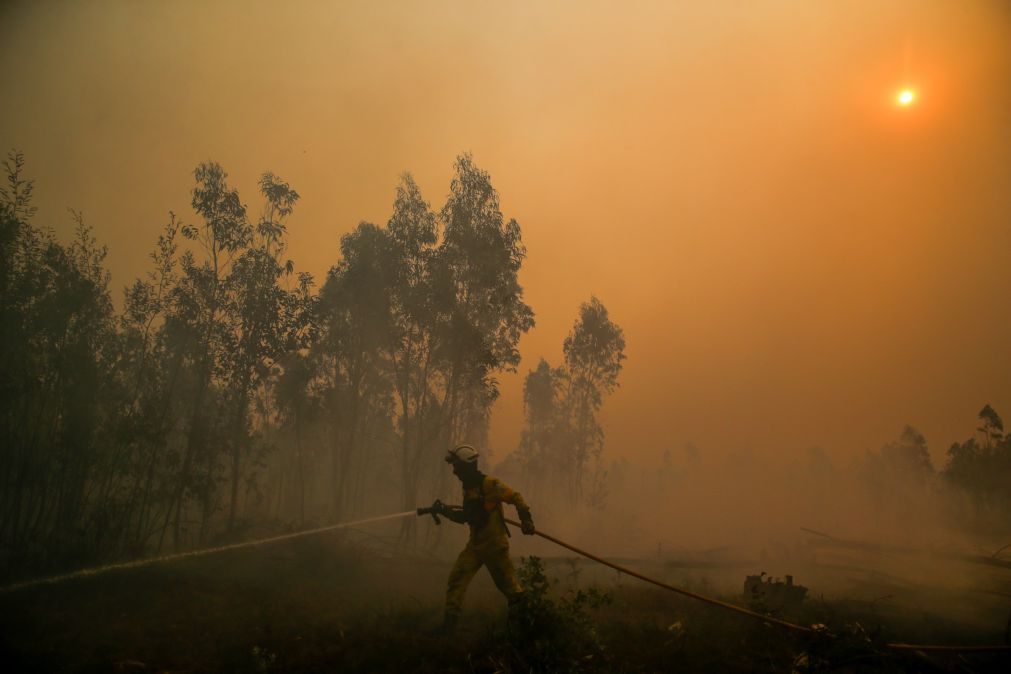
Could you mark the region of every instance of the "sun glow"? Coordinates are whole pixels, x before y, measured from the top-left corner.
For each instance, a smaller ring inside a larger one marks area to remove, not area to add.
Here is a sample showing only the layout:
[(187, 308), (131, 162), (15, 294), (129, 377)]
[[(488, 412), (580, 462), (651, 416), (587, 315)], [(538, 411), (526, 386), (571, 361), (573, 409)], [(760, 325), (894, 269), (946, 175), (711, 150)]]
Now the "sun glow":
[(911, 89), (906, 88), (899, 92), (896, 98), (898, 105), (905, 107), (910, 106), (915, 101), (916, 97), (915, 92)]

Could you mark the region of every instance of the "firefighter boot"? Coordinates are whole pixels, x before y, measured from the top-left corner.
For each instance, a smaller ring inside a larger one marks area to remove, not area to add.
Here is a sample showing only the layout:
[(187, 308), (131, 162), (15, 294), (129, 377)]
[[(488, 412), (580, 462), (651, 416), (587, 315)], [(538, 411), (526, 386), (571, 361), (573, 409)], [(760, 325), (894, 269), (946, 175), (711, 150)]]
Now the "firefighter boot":
[(458, 622), (458, 615), (451, 613), (446, 613), (442, 624), (435, 631), (435, 636), (451, 637), (455, 634)]

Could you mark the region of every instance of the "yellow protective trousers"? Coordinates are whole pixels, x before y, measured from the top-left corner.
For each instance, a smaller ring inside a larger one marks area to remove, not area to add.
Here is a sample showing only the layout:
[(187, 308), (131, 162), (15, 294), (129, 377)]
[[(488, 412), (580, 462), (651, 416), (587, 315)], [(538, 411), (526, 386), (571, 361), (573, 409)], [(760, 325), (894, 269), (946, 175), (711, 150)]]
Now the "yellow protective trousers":
[(468, 585), (482, 566), (486, 566), (496, 586), (506, 597), (511, 607), (521, 599), (523, 591), (510, 558), (508, 540), (495, 536), (488, 536), (478, 541), (470, 540), (459, 555), (450, 573), (447, 586), (446, 607), (446, 617), (451, 620), (459, 616)]

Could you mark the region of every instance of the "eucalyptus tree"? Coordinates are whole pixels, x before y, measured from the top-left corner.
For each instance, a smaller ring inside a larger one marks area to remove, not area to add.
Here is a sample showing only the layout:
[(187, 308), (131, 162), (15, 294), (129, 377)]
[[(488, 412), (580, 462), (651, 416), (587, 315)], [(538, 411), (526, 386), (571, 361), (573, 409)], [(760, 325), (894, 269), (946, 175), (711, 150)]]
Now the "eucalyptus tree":
[(277, 419), (282, 430), (289, 432), (293, 442), (293, 452), (280, 452), (280, 469), (274, 477), (278, 508), (277, 515), (284, 512), (288, 494), (292, 493), (289, 483), (294, 482), (299, 525), (304, 527), (306, 519), (306, 501), (310, 494), (308, 486), (307, 473), (311, 468), (309, 462), (317, 457), (311, 444), (304, 441), (308, 430), (320, 416), (321, 408), (319, 398), (311, 394), (310, 383), (313, 377), (313, 369), (309, 356), (299, 350), (293, 350), (285, 356), (273, 386), (274, 399), (277, 407)]
[(589, 461), (599, 459), (603, 448), (604, 434), (597, 417), (605, 395), (612, 393), (618, 385), (617, 379), (625, 359), (625, 341), (622, 329), (610, 320), (606, 307), (594, 296), (580, 306), (578, 318), (563, 344), (564, 366), (568, 374), (566, 397), (567, 415), (572, 431), (572, 442), (570, 450), (571, 487), (577, 496), (583, 494), (583, 480)]
[(392, 413), (392, 386), (385, 350), (391, 328), (390, 292), (392, 243), (386, 230), (369, 223), (361, 223), (356, 229), (341, 238), (341, 260), (331, 270), (321, 290), (317, 310), (320, 334), (312, 352), (316, 373), (315, 387), (322, 402), (327, 426), (330, 452), (332, 507), (333, 517), (338, 518), (357, 505), (362, 472), (369, 456), (359, 456), (363, 447), (375, 448), (383, 428), (390, 425)]
[(184, 505), (191, 495), (202, 504), (201, 538), (206, 532), (206, 525), (214, 507), (214, 493), (218, 480), (218, 447), (223, 441), (223, 431), (220, 427), (221, 392), (214, 385), (223, 375), (223, 356), (235, 342), (232, 327), (225, 320), (225, 281), (235, 257), (252, 243), (254, 232), (236, 190), (228, 185), (226, 172), (215, 162), (199, 164), (193, 173), (196, 181), (191, 203), (194, 210), (203, 220), (200, 225), (186, 225), (181, 228), (182, 234), (202, 248), (203, 258), (199, 261), (191, 250), (181, 256), (182, 275), (173, 292), (173, 307), (167, 326), (173, 341), (188, 366), (190, 406), (186, 439), (171, 509), (166, 515), (166, 528), (171, 521), (174, 548), (180, 548)]
[(1002, 419), (996, 411), (987, 403), (978, 415), (981, 424), (976, 430), (983, 435), (983, 442), (988, 448), (993, 446), (994, 443), (999, 443), (1003, 438), (1004, 427)]
[[(430, 474), (425, 450), (439, 432), (441, 408), (435, 398), (440, 369), (437, 361), (440, 315), (433, 292), (433, 267), (438, 239), (438, 221), (410, 174), (404, 173), (396, 191), (392, 215), (387, 225), (390, 247), (388, 288), (390, 321), (385, 350), (394, 383), (398, 405), (400, 506), (408, 508), (417, 502), (421, 476)], [(406, 523), (404, 531), (409, 534), (414, 529)]]
[(564, 448), (569, 440), (569, 426), (565, 411), (564, 394), (569, 375), (564, 368), (554, 368), (542, 357), (536, 368), (528, 372), (524, 380), (523, 395), (525, 422), (517, 452), (524, 472), (524, 480), (531, 494), (540, 494), (548, 491), (544, 488), (558, 478), (565, 468), (561, 463)]
[(28, 472), (33, 468), (27, 421), (33, 401), (38, 400), (41, 386), (33, 359), (39, 355), (31, 351), (29, 342), (32, 331), (31, 309), (39, 292), (45, 285), (45, 268), (43, 264), (43, 249), (50, 239), (32, 226), (31, 219), (37, 211), (32, 204), (33, 182), (24, 176), (24, 155), (19, 152), (10, 152), (4, 164), (6, 183), (0, 187), (0, 429), (2, 436), (0, 443), (0, 542), (8, 547), (21, 535), (24, 501), (29, 497)]
[(182, 364), (178, 354), (173, 355), (168, 349), (164, 330), (166, 317), (171, 308), (172, 294), (178, 282), (178, 241), (181, 222), (172, 212), (149, 257), (153, 264), (153, 269), (125, 289), (123, 310), (118, 319), (118, 342), (114, 375), (117, 393), (115, 421), (108, 440), (110, 451), (98, 497), (106, 511), (115, 513), (119, 532), (119, 544), (134, 552), (141, 552), (148, 538), (155, 532), (156, 523), (167, 511), (173, 477), (168, 461), (170, 436), (181, 412), (176, 391)]
[[(8, 318), (6, 312), (10, 310), (13, 298), (14, 287), (21, 275), (27, 271), (24, 266), (26, 254), (30, 254), (32, 248), (25, 245), (32, 229), (31, 220), (38, 210), (32, 203), (35, 182), (24, 177), (25, 158), (22, 152), (10, 152), (3, 163), (6, 185), (0, 185), (0, 311), (4, 312), (4, 318)], [(6, 330), (9, 326), (9, 320), (3, 320), (0, 330)], [(6, 336), (6, 332), (0, 332), (1, 336)]]
[[(407, 507), (417, 502), (419, 486), (446, 448), (457, 442), (485, 443), (491, 406), (498, 394), (497, 372), (514, 371), (519, 361), (518, 340), (534, 324), (533, 311), (525, 304), (518, 276), (525, 254), (518, 222), (504, 219), (489, 174), (476, 166), (468, 153), (457, 158), (446, 204), (435, 217), (408, 175), (399, 187), (389, 227), (395, 246), (394, 329), (390, 358), (394, 365), (400, 402), (402, 504)], [(444, 470), (436, 473), (437, 484), (445, 477)], [(404, 533), (411, 534), (411, 523), (407, 522)]]
[(442, 240), (435, 257), (435, 308), (443, 319), (438, 327), (441, 333), (439, 356), (446, 370), (444, 394), (450, 442), (460, 438), (479, 438), (486, 435), (489, 409), (499, 393), (494, 373), (515, 370), (520, 360), (518, 345), (520, 337), (534, 325), (533, 311), (524, 301), (518, 274), (526, 254), (519, 224), (513, 219), (505, 221), (500, 209), (499, 198), (488, 173), (475, 166), (469, 153), (457, 158), (449, 199), (439, 214), (444, 227)]
[(336, 436), (334, 470), (345, 473), (369, 419), (380, 434), (385, 420), (395, 419), (398, 440), (396, 452), (402, 505), (410, 508), (417, 504), (422, 484), (438, 474), (438, 458), (450, 443), (463, 440), (480, 442), (486, 431), (489, 409), (498, 392), (494, 373), (515, 368), (519, 360), (517, 345), (520, 335), (533, 325), (533, 313), (523, 300), (517, 277), (525, 253), (516, 221), (505, 222), (489, 175), (475, 166), (468, 154), (457, 159), (448, 202), (436, 215), (409, 174), (405, 174), (397, 187), (392, 214), (385, 229), (365, 222), (341, 240), (342, 261), (333, 268), (321, 292), (320, 312), (324, 335), (317, 351), (332, 383), (330, 414), (340, 432)]
[(997, 412), (987, 403), (978, 416), (980, 424), (976, 431), (982, 435), (982, 440), (972, 437), (961, 443), (954, 443), (948, 450), (948, 459), (943, 475), (947, 482), (965, 493), (975, 505), (977, 515), (982, 522), (990, 522), (993, 527), (1005, 527), (1010, 523), (1008, 514), (1011, 510), (1011, 494), (1007, 487), (1011, 479), (1011, 435), (1003, 434), (1003, 421)]
[(222, 361), (230, 430), (227, 435), (230, 457), (230, 491), (228, 517), (228, 529), (234, 528), (238, 507), (239, 487), (243, 477), (242, 461), (251, 448), (250, 398), (254, 389), (264, 385), (270, 374), (270, 368), (294, 347), (298, 326), (292, 323), (293, 317), (288, 308), (292, 303), (291, 292), (281, 286), (282, 279), (294, 272), (292, 260), (281, 261), (286, 249), (286, 218), (291, 214), (299, 196), (297, 191), (268, 171), (261, 176), (259, 186), (266, 203), (247, 248), (237, 255), (224, 283), (225, 322), (232, 328), (227, 334), (229, 348), (222, 353)]
[(892, 474), (892, 478), (888, 482), (893, 482), (897, 479), (908, 479), (922, 484), (933, 477), (935, 472), (924, 435), (912, 426), (906, 425), (897, 441), (890, 442), (882, 447), (880, 456), (883, 469)]
[(50, 352), (40, 371), (52, 381), (52, 415), (47, 421), (50, 447), (55, 461), (46, 479), (52, 485), (41, 493), (53, 508), (44, 512), (32, 533), (36, 536), (48, 523), (51, 537), (73, 539), (85, 554), (91, 554), (94, 541), (78, 540), (84, 517), (89, 514), (90, 489), (93, 484), (94, 468), (105, 447), (97, 441), (112, 412), (109, 400), (115, 327), (113, 306), (108, 288), (109, 274), (103, 266), (106, 250), (98, 244), (80, 214), (75, 213), (75, 237), (69, 246), (51, 245), (48, 250), (47, 262), (52, 274), (50, 290), (42, 299), (45, 338), (41, 346)]
[(8, 184), (0, 190), (0, 370), (0, 446), (0, 544), (8, 549), (7, 562), (12, 565), (59, 564), (68, 554), (93, 555), (96, 542), (83, 534), (88, 523), (95, 470), (104, 449), (100, 441), (110, 413), (110, 371), (114, 364), (114, 311), (108, 289), (109, 276), (104, 267), (105, 248), (99, 245), (80, 214), (72, 212), (76, 230), (70, 245), (61, 245), (48, 230), (36, 227), (31, 221), (36, 212), (31, 202), (33, 184), (23, 176), (24, 157), (13, 152), (5, 163)]

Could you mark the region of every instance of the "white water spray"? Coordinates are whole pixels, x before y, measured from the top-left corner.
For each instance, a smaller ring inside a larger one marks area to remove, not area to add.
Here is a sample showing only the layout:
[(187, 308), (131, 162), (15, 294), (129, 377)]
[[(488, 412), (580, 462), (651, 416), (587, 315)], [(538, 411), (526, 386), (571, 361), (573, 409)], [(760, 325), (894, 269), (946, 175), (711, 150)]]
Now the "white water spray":
[(132, 561), (87, 568), (64, 574), (17, 583), (0, 588), (0, 594), (46, 584), (54, 584), (78, 578), (92, 576), (115, 570), (134, 568), (191, 557), (197, 557), (232, 550), (278, 542), (360, 525), (399, 518), (417, 514), (416, 509), (399, 513), (362, 519), (288, 534), (250, 541)]

